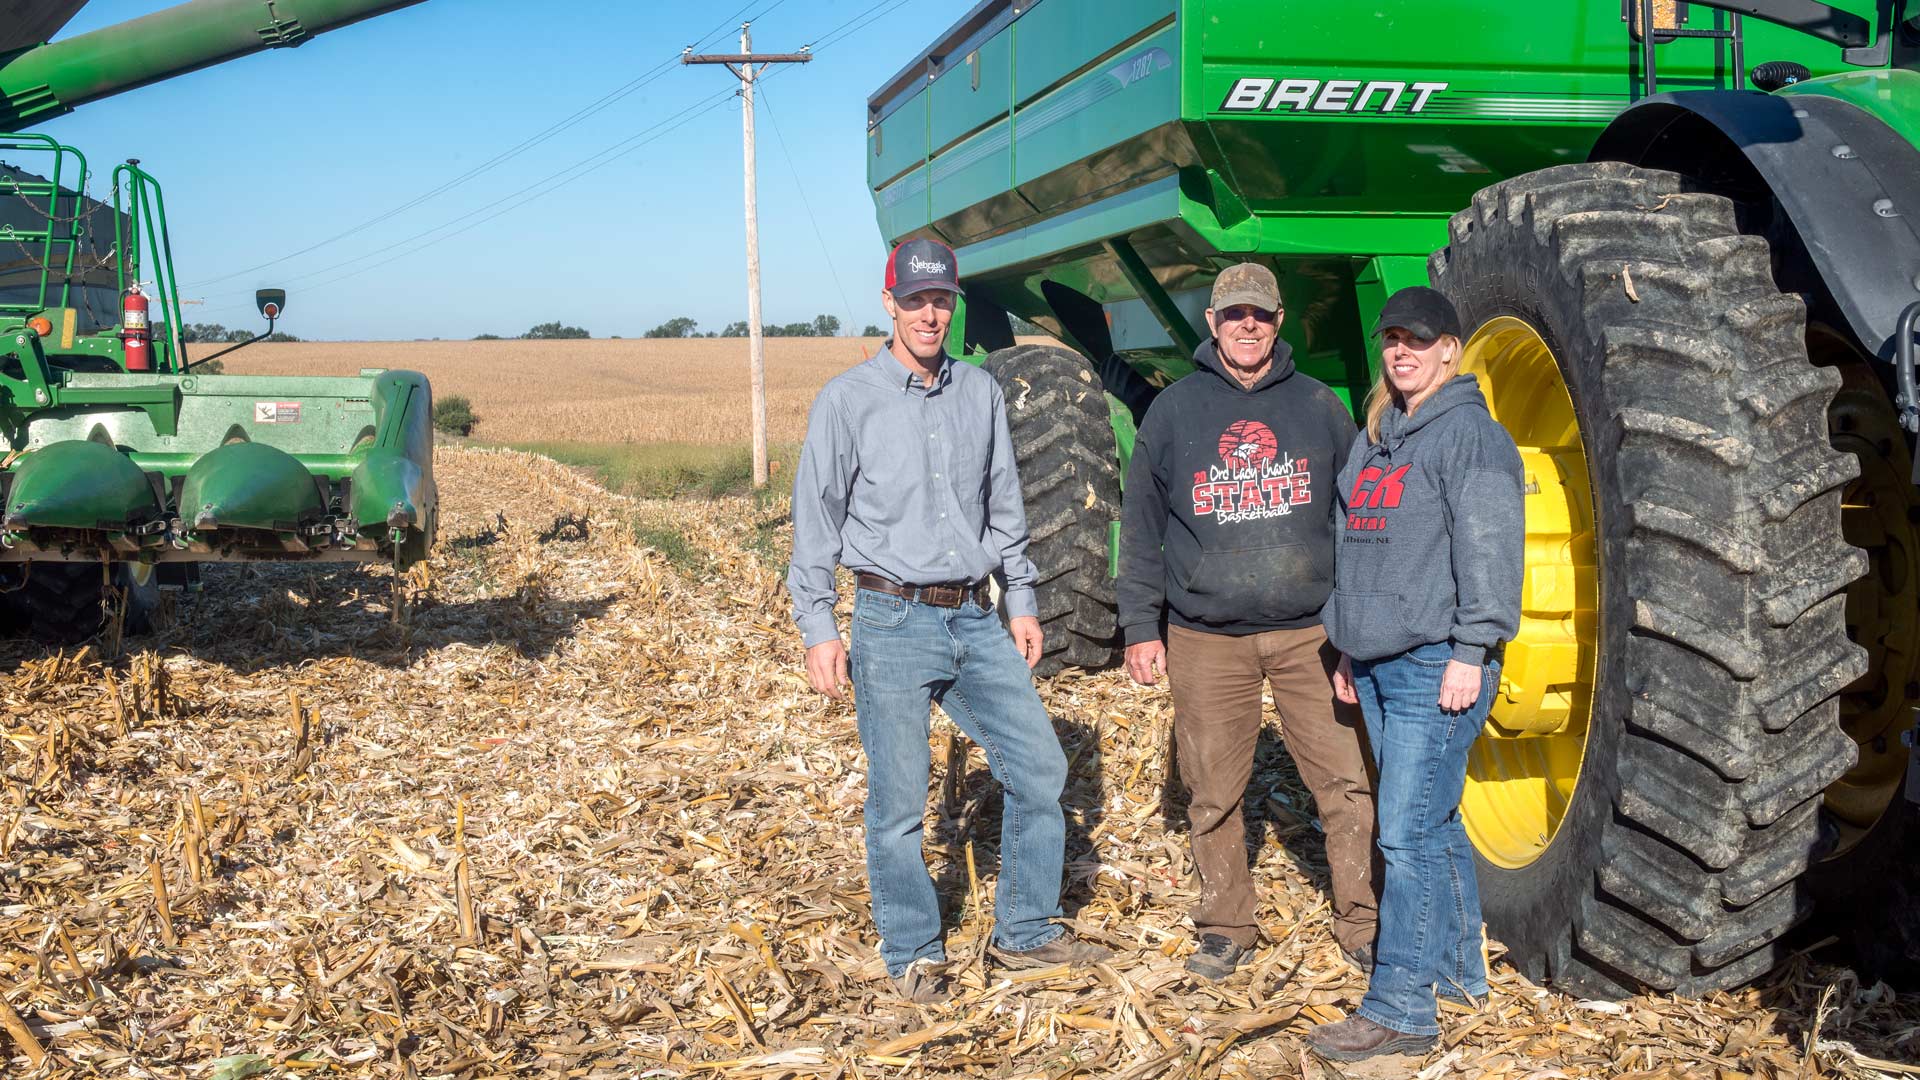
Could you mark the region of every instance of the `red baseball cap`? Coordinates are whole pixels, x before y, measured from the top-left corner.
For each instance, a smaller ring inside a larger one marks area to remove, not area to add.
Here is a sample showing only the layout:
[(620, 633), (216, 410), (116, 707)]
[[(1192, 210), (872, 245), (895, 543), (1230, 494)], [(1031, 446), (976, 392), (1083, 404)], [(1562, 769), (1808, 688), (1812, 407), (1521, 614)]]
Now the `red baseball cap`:
[(964, 295), (958, 282), (957, 258), (951, 248), (935, 240), (911, 239), (898, 244), (889, 255), (886, 267), (884, 288), (897, 298), (932, 289), (940, 289)]

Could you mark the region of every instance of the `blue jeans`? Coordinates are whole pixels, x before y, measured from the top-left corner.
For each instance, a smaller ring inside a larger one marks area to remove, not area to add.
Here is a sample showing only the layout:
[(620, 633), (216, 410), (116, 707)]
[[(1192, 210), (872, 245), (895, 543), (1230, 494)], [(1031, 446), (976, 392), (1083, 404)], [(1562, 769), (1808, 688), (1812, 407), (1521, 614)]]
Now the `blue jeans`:
[(865, 828), (869, 885), (883, 962), (893, 976), (919, 958), (944, 959), (939, 902), (921, 849), (930, 773), (930, 705), (937, 703), (966, 735), (982, 747), (1004, 794), (994, 937), (1000, 948), (1018, 953), (1043, 946), (1065, 931), (1057, 925), (1064, 866), (1065, 823), (1060, 803), (1068, 765), (1049, 717), (1034, 688), (1029, 668), (997, 616), (969, 601), (957, 608), (939, 608), (862, 588), (855, 598), (850, 659), (859, 733), (868, 764)]
[(1481, 694), (1465, 712), (1447, 713), (1438, 706), (1442, 677), (1452, 655), (1450, 643), (1422, 645), (1396, 656), (1369, 662), (1354, 660), (1351, 667), (1379, 777), (1376, 796), (1379, 845), (1385, 870), (1380, 906), (1380, 927), (1369, 988), (1357, 1013), (1383, 1026), (1411, 1035), (1438, 1035), (1436, 991), (1455, 997), (1487, 994), (1478, 890), (1471, 850), (1459, 813), (1469, 750), (1482, 729), (1498, 687), (1498, 661), (1491, 661), (1482, 668)]

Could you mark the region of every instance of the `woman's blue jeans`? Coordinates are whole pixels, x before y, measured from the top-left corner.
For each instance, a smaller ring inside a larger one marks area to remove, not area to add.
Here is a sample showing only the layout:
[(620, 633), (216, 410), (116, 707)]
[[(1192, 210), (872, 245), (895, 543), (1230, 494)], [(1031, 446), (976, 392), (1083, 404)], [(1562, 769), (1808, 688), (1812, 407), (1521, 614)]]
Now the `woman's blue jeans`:
[(1379, 776), (1376, 797), (1379, 845), (1384, 864), (1379, 933), (1370, 985), (1357, 1014), (1393, 1030), (1414, 1035), (1438, 1035), (1436, 994), (1478, 997), (1487, 994), (1479, 898), (1470, 846), (1459, 814), (1469, 750), (1482, 729), (1498, 687), (1498, 661), (1491, 661), (1482, 668), (1480, 696), (1471, 708), (1459, 713), (1443, 712), (1438, 703), (1443, 673), (1452, 656), (1450, 643), (1427, 644), (1387, 659), (1352, 662), (1352, 671)]
[(869, 885), (883, 962), (896, 977), (915, 959), (944, 959), (939, 902), (921, 849), (930, 775), (930, 705), (938, 703), (959, 728), (982, 748), (1004, 795), (994, 937), (1000, 948), (1018, 953), (1043, 946), (1065, 931), (1054, 922), (1061, 914), (1065, 829), (1061, 802), (1068, 766), (1050, 719), (1035, 690), (1029, 668), (997, 616), (969, 601), (957, 608), (940, 608), (865, 589), (856, 595), (850, 659), (859, 734), (868, 763), (865, 829)]

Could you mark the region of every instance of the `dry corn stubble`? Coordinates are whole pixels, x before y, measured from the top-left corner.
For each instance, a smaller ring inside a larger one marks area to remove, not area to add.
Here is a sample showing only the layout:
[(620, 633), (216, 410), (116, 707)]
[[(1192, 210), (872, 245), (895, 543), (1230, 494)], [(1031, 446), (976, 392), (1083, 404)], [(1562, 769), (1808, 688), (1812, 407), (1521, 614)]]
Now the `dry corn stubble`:
[[(1281, 750), (1263, 747), (1252, 794), (1265, 942), (1246, 976), (1223, 987), (1193, 987), (1180, 971), (1188, 890), (1178, 807), (1163, 794), (1168, 698), (1113, 673), (1058, 678), (1041, 687), (1072, 761), (1068, 899), (1080, 931), (1121, 951), (1094, 971), (1000, 973), (980, 960), (998, 862), (998, 799), (976, 750), (951, 790), (930, 783), (929, 860), (949, 909), (948, 945), (964, 993), (950, 1008), (895, 1004), (874, 955), (861, 850), (862, 762), (850, 712), (808, 692), (774, 561), (753, 552), (781, 515), (742, 499), (642, 503), (604, 494), (571, 470), (519, 453), (458, 450), (441, 455), (445, 537), (429, 568), (406, 581), (407, 620), (390, 621), (388, 570), (338, 567), (219, 567), (179, 623), (105, 666), (96, 653), (0, 648), (0, 1051), (7, 1076), (345, 1075), (349, 1076), (1230, 1077), (1333, 1075), (1303, 1055), (1301, 1033), (1353, 1006), (1364, 987), (1330, 937), (1323, 857), (1305, 793)], [(1448, 1008), (1443, 1045), (1426, 1059), (1347, 1074), (1498, 1077), (1871, 1076), (1913, 1059), (1920, 1004), (1800, 958), (1759, 988), (1701, 998), (1585, 1004), (1533, 986), (1500, 964), (1481, 1008)], [(633, 539), (671, 528), (709, 554), (695, 579)], [(538, 540), (561, 514), (587, 515), (583, 539)], [(939, 762), (952, 730), (942, 721), (933, 734)]]

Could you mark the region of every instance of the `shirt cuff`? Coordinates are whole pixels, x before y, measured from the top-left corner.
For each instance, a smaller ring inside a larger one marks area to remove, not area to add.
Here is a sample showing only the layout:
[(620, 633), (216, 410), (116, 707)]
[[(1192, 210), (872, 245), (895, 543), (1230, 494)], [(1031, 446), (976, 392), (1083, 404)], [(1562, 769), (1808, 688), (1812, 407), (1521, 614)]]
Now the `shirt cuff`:
[(1122, 628), (1123, 643), (1128, 646), (1146, 642), (1160, 640), (1160, 627), (1158, 619), (1152, 621), (1133, 624)]
[(1483, 666), (1487, 650), (1485, 646), (1456, 641), (1453, 644), (1452, 659), (1462, 663), (1477, 667)]
[(1009, 618), (1038, 617), (1037, 606), (1034, 590), (1030, 586), (1008, 587), (1003, 596), (1002, 602)]
[(805, 647), (809, 649), (819, 644), (839, 639), (840, 635), (836, 619), (832, 609), (818, 611), (799, 616), (796, 621), (802, 633)]

